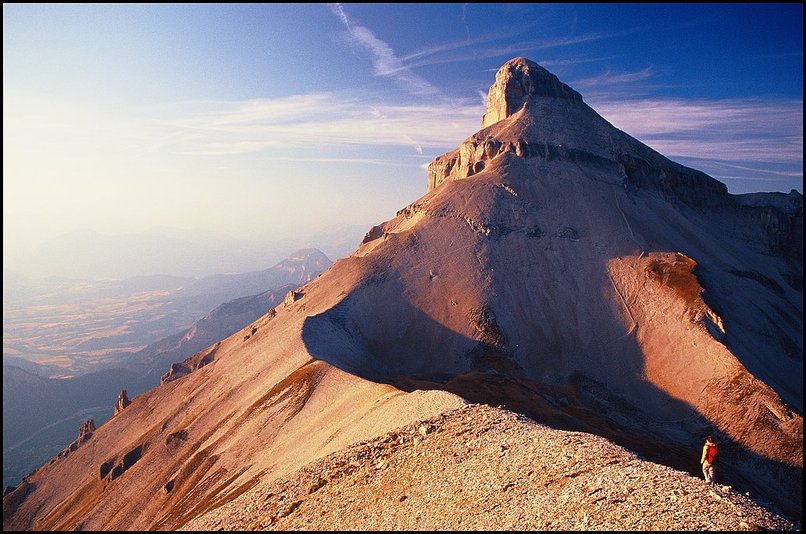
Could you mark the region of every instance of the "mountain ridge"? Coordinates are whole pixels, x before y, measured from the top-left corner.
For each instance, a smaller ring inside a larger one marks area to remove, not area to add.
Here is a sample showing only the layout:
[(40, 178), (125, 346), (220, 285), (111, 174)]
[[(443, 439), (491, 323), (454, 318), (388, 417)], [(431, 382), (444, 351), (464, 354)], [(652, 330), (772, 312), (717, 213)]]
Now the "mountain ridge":
[[(622, 530), (792, 530), (798, 525), (773, 513), (723, 483), (708, 487), (701, 479), (647, 461), (595, 435), (551, 429), (507, 409), (471, 404), (356, 444), (325, 457), (271, 483), (260, 483), (231, 501), (191, 521), (179, 530), (529, 530), (533, 531), (605, 529)], [(435, 502), (458, 502), (470, 503), (474, 506), (442, 506), (438, 515), (430, 512)]]

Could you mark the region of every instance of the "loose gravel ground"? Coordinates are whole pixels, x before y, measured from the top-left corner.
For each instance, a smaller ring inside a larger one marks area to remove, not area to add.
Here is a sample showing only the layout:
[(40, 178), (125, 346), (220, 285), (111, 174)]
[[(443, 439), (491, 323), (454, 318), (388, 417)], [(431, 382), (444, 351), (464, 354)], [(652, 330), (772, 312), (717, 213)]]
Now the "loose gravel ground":
[(644, 460), (605, 439), (589, 434), (551, 429), (513, 412), (484, 405), (469, 405), (331, 454), (283, 479), (259, 485), (234, 500), (184, 526), (188, 530), (632, 530), (798, 530), (801, 526), (775, 514), (726, 485), (711, 486), (688, 474)]

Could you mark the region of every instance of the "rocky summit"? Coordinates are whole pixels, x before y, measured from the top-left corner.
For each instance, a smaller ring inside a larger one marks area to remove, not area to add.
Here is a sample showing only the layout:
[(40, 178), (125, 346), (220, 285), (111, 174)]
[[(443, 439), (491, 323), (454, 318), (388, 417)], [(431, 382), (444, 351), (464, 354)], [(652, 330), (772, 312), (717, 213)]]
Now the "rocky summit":
[(499, 70), (487, 96), (487, 110), (482, 119), (482, 128), (489, 126), (514, 114), (536, 97), (548, 97), (562, 99), (582, 104), (582, 96), (571, 88), (562, 82), (554, 75), (536, 63), (524, 58), (520, 57), (507, 62)]
[[(673, 162), (610, 124), (553, 74), (521, 57), (502, 66), (491, 89), (481, 130), (428, 166), (428, 193), (369, 231), (357, 250), (299, 289), (259, 319), (177, 366), (160, 386), (138, 397), (67, 455), (45, 465), (4, 497), (4, 529), (344, 528), (723, 529), (796, 528), (802, 512), (803, 392), (802, 194), (733, 195), (713, 177)], [(721, 448), (716, 487), (705, 487), (698, 462), (705, 435), (713, 435)]]

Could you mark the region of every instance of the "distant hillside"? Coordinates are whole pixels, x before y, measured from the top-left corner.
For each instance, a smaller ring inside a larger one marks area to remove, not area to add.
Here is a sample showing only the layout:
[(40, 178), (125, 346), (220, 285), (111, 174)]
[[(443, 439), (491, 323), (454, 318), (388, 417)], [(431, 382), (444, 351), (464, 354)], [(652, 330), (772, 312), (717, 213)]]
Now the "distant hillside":
[[(83, 419), (94, 418), (99, 425), (109, 419), (119, 391), (126, 388), (131, 398), (159, 385), (161, 376), (168, 371), (172, 363), (180, 362), (251, 323), (279, 304), (288, 292), (316, 276), (330, 265), (330, 260), (317, 249), (299, 251), (273, 267), (260, 272), (207, 278), (194, 282), (174, 296), (173, 306), (182, 306), (193, 301), (198, 306), (265, 286), (271, 289), (220, 304), (188, 328), (151, 344), (120, 361), (116, 367), (98, 370), (67, 379), (50, 379), (46, 377), (58, 369), (52, 366), (42, 366), (17, 357), (4, 356), (3, 377), (3, 486), (17, 485), (22, 476), (51, 458), (75, 438), (78, 427)], [(118, 281), (92, 285), (84, 289), (84, 294), (125, 297), (125, 287), (154, 289), (151, 279), (135, 279), (128, 285)]]
[(40, 279), (9, 285), (4, 291), (3, 355), (35, 360), (41, 364), (50, 364), (51, 376), (62, 377), (88, 373), (104, 367), (128, 366), (133, 353), (156, 341), (186, 329), (222, 303), (287, 285), (298, 286), (314, 278), (331, 264), (330, 259), (318, 249), (302, 249), (267, 269), (237, 274), (215, 275), (197, 279), (157, 275), (111, 280)]
[(238, 274), (220, 274), (206, 277), (186, 286), (182, 292), (182, 297), (190, 297), (198, 295), (225, 295), (231, 298), (255, 294), (264, 291), (268, 288), (275, 288), (293, 281), (297, 286), (311, 279), (329, 267), (332, 262), (325, 254), (316, 249), (304, 249), (295, 252), (269, 269)]
[(201, 350), (231, 335), (262, 316), (269, 310), (281, 303), (288, 292), (296, 288), (298, 284), (288, 284), (256, 295), (238, 298), (220, 305), (186, 330), (153, 343), (129, 357), (128, 365), (145, 371), (146, 390), (158, 385), (161, 375), (166, 372), (172, 363), (180, 362)]

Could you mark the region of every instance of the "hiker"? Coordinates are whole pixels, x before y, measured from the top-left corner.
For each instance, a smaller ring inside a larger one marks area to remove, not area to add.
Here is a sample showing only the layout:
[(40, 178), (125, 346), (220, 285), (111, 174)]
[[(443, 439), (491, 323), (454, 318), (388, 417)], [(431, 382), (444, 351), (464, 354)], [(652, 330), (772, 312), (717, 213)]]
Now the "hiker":
[(706, 441), (703, 447), (702, 455), (701, 459), (702, 469), (707, 484), (714, 484), (714, 466), (716, 462), (718, 449), (716, 444), (710, 435), (706, 437)]

